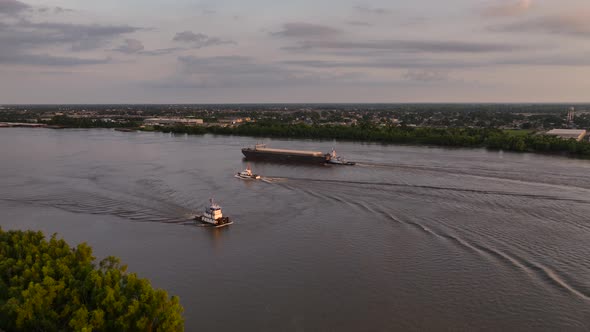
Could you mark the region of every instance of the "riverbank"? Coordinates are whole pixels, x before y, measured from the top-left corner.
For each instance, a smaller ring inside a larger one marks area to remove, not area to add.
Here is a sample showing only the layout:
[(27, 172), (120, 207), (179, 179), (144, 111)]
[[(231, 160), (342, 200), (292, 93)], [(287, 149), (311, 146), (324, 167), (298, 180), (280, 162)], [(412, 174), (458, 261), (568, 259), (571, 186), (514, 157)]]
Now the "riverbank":
[(423, 145), (449, 147), (482, 148), (519, 152), (566, 155), (571, 157), (590, 158), (590, 143), (585, 141), (567, 140), (552, 136), (545, 135), (529, 130), (504, 130), (492, 128), (446, 128), (395, 126), (380, 126), (369, 124), (347, 126), (343, 125), (323, 125), (285, 124), (274, 122), (264, 122), (250, 123), (229, 127), (213, 125), (205, 126), (160, 126), (140, 127), (138, 123), (127, 123), (123, 124), (86, 121), (86, 119), (67, 119), (61, 118), (46, 124), (48, 128), (60, 129), (67, 128), (113, 128), (118, 131), (131, 132), (138, 130), (145, 131), (155, 131), (167, 133), (197, 135), (211, 134), (233, 136), (330, 140), (334, 140), (399, 144)]
[(566, 140), (529, 131), (518, 132), (487, 128), (440, 128), (418, 127), (388, 126), (383, 127), (370, 125), (352, 126), (320, 126), (316, 125), (264, 123), (249, 123), (235, 127), (221, 127), (217, 126), (203, 127), (192, 126), (158, 127), (152, 127), (142, 130), (180, 134), (199, 135), (208, 134), (260, 137), (312, 139), (333, 139), (351, 141), (440, 146), (449, 147), (485, 148), (495, 150), (502, 150), (518, 152), (561, 154), (575, 157), (590, 158), (590, 143), (571, 140)]

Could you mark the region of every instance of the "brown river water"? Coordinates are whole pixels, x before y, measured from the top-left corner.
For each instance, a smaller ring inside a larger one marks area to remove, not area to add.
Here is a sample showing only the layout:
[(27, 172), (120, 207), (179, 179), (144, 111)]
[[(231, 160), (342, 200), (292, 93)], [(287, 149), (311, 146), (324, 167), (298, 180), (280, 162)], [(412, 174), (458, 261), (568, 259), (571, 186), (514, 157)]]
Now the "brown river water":
[[(120, 256), (130, 269), (180, 298), (185, 309), (186, 331), (272, 331), (517, 330), (521, 331), (590, 330), (590, 161), (529, 154), (516, 154), (478, 149), (449, 149), (324, 141), (286, 140), (264, 140), (270, 147), (330, 151), (334, 145), (339, 154), (358, 162), (358, 166), (310, 166), (251, 162), (253, 170), (264, 177), (264, 181), (243, 181), (233, 175), (247, 166), (239, 150), (259, 140), (247, 137), (181, 136), (158, 133), (123, 133), (110, 130), (63, 130), (0, 128), (0, 226), (5, 229), (31, 229), (58, 234), (71, 243), (88, 242), (99, 258), (108, 255)], [(236, 220), (233, 226), (218, 230), (185, 225), (190, 216), (203, 209), (212, 195), (223, 207), (225, 214)]]

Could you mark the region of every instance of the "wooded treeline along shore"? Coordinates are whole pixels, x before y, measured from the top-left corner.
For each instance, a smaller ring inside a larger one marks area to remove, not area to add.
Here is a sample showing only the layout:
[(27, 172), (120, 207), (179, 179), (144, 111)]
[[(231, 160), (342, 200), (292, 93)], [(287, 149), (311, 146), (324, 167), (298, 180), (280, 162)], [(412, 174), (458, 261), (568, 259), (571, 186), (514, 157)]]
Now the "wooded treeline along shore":
[[(124, 127), (147, 131), (158, 131), (168, 133), (198, 135), (208, 134), (280, 138), (289, 138), (331, 140), (342, 140), (396, 144), (408, 144), (453, 147), (484, 148), (509, 151), (560, 154), (586, 158), (590, 157), (590, 143), (585, 141), (568, 140), (553, 136), (546, 135), (530, 130), (505, 130), (493, 128), (464, 128), (452, 127), (444, 128), (391, 125), (377, 125), (369, 123), (363, 123), (351, 125), (286, 124), (275, 121), (262, 121), (232, 126), (182, 126), (184, 125), (138, 127), (136, 123), (130, 123)], [(110, 127), (109, 124), (101, 123), (95, 126), (92, 122), (85, 119), (76, 119), (65, 117), (56, 117), (50, 124), (73, 128)], [(118, 125), (112, 127), (122, 127)]]
[(558, 137), (545, 135), (527, 131), (508, 131), (499, 129), (483, 128), (441, 128), (361, 125), (349, 126), (325, 126), (300, 124), (254, 123), (249, 123), (234, 127), (224, 127), (212, 126), (208, 127), (190, 126), (157, 127), (152, 130), (179, 134), (192, 134), (197, 135), (208, 134), (245, 136), (260, 137), (293, 138), (330, 140), (334, 139), (367, 142), (426, 145), (450, 147), (459, 147), (482, 148), (520, 152), (559, 153), (581, 157), (590, 157), (590, 142), (562, 139)]

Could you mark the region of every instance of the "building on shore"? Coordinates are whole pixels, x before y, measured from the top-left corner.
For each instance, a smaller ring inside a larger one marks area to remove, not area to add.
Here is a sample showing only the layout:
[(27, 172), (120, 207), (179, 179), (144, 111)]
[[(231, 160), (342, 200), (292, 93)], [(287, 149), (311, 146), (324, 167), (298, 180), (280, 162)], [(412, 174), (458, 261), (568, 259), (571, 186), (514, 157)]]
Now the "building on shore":
[(572, 106), (568, 112), (567, 117), (567, 121), (569, 126), (572, 127), (575, 125), (575, 108), (573, 107)]
[(585, 137), (587, 135), (587, 131), (586, 130), (578, 129), (553, 129), (546, 133), (547, 135), (556, 136), (563, 139), (574, 139), (578, 141), (582, 141)]
[(204, 123), (202, 119), (182, 118), (149, 118), (144, 120), (144, 124), (149, 125), (181, 125), (190, 126), (201, 125)]
[(247, 122), (251, 122), (251, 118), (247, 117), (245, 118), (238, 118), (220, 119), (219, 118), (218, 123), (223, 124), (233, 124), (231, 125), (239, 124)]

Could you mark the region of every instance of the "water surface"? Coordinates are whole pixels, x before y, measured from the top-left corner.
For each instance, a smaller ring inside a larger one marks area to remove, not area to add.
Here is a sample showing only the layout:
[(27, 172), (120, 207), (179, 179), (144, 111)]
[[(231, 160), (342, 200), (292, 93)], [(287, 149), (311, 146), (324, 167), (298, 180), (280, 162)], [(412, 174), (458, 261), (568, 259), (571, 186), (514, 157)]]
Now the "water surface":
[[(50, 234), (56, 232), (72, 243), (89, 242), (97, 256), (118, 255), (134, 271), (180, 297), (185, 310), (187, 331), (285, 330), (290, 331), (494, 330), (590, 330), (590, 176), (590, 162), (556, 157), (475, 150), (293, 140), (265, 140), (272, 147), (330, 151), (334, 145), (340, 154), (360, 163), (355, 167), (300, 166), (268, 163), (252, 163), (253, 169), (268, 181), (249, 182), (233, 178), (234, 173), (246, 167), (239, 148), (256, 143), (256, 139), (240, 137), (179, 136), (157, 133), (124, 133), (107, 130), (61, 130), (9, 128), (0, 130), (0, 226), (6, 229), (38, 229)], [(216, 230), (182, 225), (193, 214), (204, 207), (212, 195), (237, 223), (228, 228)]]

